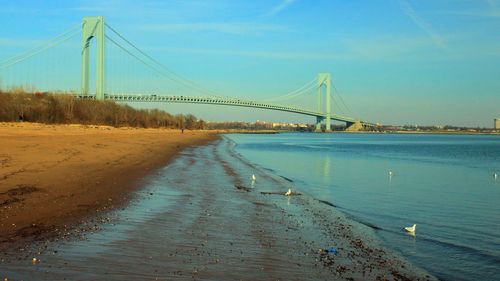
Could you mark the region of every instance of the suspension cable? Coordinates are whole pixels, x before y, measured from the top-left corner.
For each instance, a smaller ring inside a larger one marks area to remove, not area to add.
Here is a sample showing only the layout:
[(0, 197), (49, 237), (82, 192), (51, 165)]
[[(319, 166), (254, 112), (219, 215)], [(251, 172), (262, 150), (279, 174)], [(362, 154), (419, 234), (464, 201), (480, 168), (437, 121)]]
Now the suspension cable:
[[(307, 95), (311, 90), (315, 88), (313, 84), (312, 86), (308, 87), (308, 88), (303, 90), (303, 91), (298, 92), (292, 95), (287, 96), (286, 98), (284, 97), (279, 100), (285, 101), (290, 100), (299, 96), (303, 95)], [(276, 100), (275, 98), (274, 100)]]
[(314, 83), (316, 80), (317, 79), (313, 79), (313, 80), (305, 84), (299, 88), (292, 91), (283, 95), (266, 99), (262, 100), (265, 101), (272, 101), (282, 99), (288, 99), (296, 96), (310, 90), (314, 85)]
[(333, 103), (334, 108), (337, 108), (340, 113), (345, 115), (346, 114), (345, 107), (343, 109), (340, 105), (335, 95), (330, 95), (331, 99)]
[(79, 26), (78, 27), (74, 27), (70, 29), (62, 34), (50, 40), (43, 44), (22, 53), (18, 55), (12, 57), (0, 63), (0, 68), (6, 68), (16, 64), (32, 57), (46, 50), (59, 45), (64, 42), (72, 38), (77, 35), (76, 31)]
[(161, 76), (170, 80), (174, 82), (177, 82), (182, 84), (185, 86), (195, 90), (199, 91), (208, 95), (217, 97), (222, 98), (222, 96), (218, 96), (210, 94), (208, 94), (202, 89), (185, 83), (177, 77), (173, 77), (169, 75), (162, 71), (162, 69), (158, 69), (158, 65), (156, 66), (139, 57), (107, 35), (105, 35), (105, 37), (118, 47), (131, 56), (143, 64), (147, 67), (155, 72)]
[(350, 115), (355, 116), (355, 114), (353, 114), (353, 113), (344, 101), (344, 100), (341, 95), (337, 88), (336, 88), (334, 84), (333, 87), (339, 98), (341, 102)]
[[(164, 71), (175, 77), (175, 79), (171, 78), (167, 74), (163, 72), (159, 72), (161, 75), (166, 77), (173, 81), (180, 83), (190, 88), (206, 94), (210, 96), (213, 96), (221, 98), (222, 97), (232, 99), (236, 98), (220, 95), (220, 94), (200, 86), (195, 82), (185, 78), (166, 67), (161, 63), (140, 49), (138, 47), (123, 36), (117, 31), (113, 28), (107, 24), (105, 24), (111, 31), (124, 41), (149, 60), (155, 64)], [(130, 51), (126, 52), (132, 55)], [(133, 56), (136, 58), (138, 56)], [(143, 62), (145, 60), (140, 60)], [(113, 43), (117, 44), (116, 42)]]

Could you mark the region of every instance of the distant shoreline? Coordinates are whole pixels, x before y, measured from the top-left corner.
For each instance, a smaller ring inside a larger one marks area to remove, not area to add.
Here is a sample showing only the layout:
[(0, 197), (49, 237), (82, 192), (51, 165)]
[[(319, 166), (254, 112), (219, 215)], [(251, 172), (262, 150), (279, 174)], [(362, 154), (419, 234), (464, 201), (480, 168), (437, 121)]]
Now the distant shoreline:
[(500, 132), (463, 132), (455, 131), (451, 132), (445, 131), (381, 131), (383, 132), (367, 131), (349, 132), (343, 131), (338, 131), (338, 133), (360, 133), (381, 134), (432, 134), (453, 135), (500, 135)]
[[(447, 131), (333, 131), (326, 134), (427, 134), (458, 135), (500, 135), (500, 132), (465, 132), (455, 131), (451, 132)], [(325, 132), (306, 132), (287, 130), (256, 130), (234, 129), (230, 129), (226, 130), (213, 130), (220, 134), (269, 134), (292, 133), (316, 133), (320, 134)]]

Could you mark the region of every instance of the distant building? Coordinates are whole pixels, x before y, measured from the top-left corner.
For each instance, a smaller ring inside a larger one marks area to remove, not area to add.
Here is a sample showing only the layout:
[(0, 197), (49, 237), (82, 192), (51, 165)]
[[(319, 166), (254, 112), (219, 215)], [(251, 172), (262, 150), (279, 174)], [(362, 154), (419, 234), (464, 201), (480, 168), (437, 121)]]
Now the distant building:
[(494, 127), (496, 130), (500, 130), (500, 118), (496, 118), (495, 120), (494, 118)]

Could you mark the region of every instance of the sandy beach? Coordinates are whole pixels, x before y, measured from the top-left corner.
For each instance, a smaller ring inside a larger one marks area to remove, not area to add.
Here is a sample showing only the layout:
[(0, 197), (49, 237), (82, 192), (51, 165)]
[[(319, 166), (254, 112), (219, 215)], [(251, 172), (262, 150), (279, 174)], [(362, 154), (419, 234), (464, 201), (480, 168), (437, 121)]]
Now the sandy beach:
[(74, 223), (99, 211), (116, 207), (127, 201), (130, 192), (140, 185), (141, 178), (167, 163), (177, 152), (188, 146), (202, 144), (217, 138), (213, 134), (201, 131), (186, 131), (182, 133), (178, 130), (155, 129), (117, 128), (105, 126), (67, 125), (47, 125), (31, 123), (0, 123), (0, 250), (21, 238), (36, 236)]

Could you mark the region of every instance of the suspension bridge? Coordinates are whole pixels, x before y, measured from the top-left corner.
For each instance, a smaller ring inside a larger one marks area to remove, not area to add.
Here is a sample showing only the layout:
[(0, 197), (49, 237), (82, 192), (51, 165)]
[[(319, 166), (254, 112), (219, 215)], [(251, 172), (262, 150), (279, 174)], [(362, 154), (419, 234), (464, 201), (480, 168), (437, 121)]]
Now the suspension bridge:
[[(177, 74), (139, 48), (115, 29), (106, 23), (104, 16), (85, 17), (81, 24), (54, 38), (36, 47), (0, 63), (0, 89), (7, 91), (20, 87), (33, 91), (63, 92), (82, 99), (110, 100), (120, 102), (124, 102), (201, 104), (244, 107), (287, 112), (315, 117), (316, 131), (321, 131), (321, 124), (325, 122), (325, 131), (330, 131), (332, 120), (345, 122), (347, 127), (357, 129), (376, 126), (375, 124), (332, 111), (332, 102), (338, 109), (342, 108), (352, 114), (339, 93), (332, 95), (332, 81), (330, 73), (320, 73), (311, 81), (291, 92), (264, 100), (255, 100), (226, 96), (207, 89), (192, 81)], [(71, 40), (81, 34), (81, 42), (70, 44)], [(66, 58), (62, 54), (69, 50), (69, 54)], [(91, 90), (91, 84), (95, 85), (95, 91)], [(73, 49), (79, 49), (77, 56)], [(91, 52), (93, 46), (95, 51)]]

